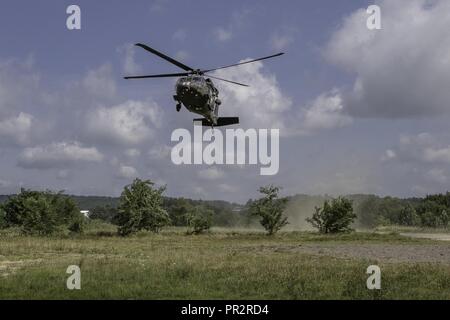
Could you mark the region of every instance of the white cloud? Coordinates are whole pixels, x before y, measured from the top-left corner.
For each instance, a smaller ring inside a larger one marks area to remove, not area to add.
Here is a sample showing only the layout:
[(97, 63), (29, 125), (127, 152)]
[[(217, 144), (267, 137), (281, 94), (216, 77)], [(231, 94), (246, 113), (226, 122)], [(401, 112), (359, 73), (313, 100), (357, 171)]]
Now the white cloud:
[(398, 158), (403, 161), (413, 161), (431, 164), (450, 164), (450, 145), (443, 145), (434, 137), (428, 133), (422, 133), (418, 135), (403, 135), (400, 139), (399, 145), (395, 153), (398, 154)]
[(165, 10), (168, 4), (168, 0), (153, 0), (150, 6), (150, 12), (152, 13), (159, 14)]
[(278, 51), (285, 50), (289, 45), (293, 43), (294, 39), (293, 37), (289, 35), (284, 35), (276, 34), (272, 36), (270, 41), (272, 48)]
[[(428, 193), (439, 191), (442, 186), (439, 185), (449, 182), (450, 168), (450, 145), (443, 143), (444, 139), (432, 135), (428, 133), (422, 133), (415, 135), (402, 135), (398, 144), (393, 150), (388, 150), (392, 157), (388, 158), (388, 152), (383, 158), (389, 160), (395, 164), (401, 165), (400, 170), (405, 172), (416, 178), (415, 183), (420, 181), (423, 188), (425, 185), (429, 187)], [(424, 192), (418, 192), (421, 194)]]
[(186, 40), (187, 36), (187, 31), (188, 30), (181, 28), (177, 30), (176, 30), (173, 35), (172, 38), (177, 41), (182, 41)]
[(222, 27), (219, 27), (214, 30), (214, 35), (217, 40), (221, 42), (226, 42), (232, 39), (233, 35), (232, 31), (230, 30), (228, 30)]
[(450, 38), (448, 34), (450, 27), (450, 2), (446, 0), (399, 0), (395, 1), (377, 1), (382, 10), (382, 30), (368, 30), (366, 26), (367, 14), (364, 9), (358, 10), (344, 20), (342, 26), (334, 33), (325, 50), (325, 54), (331, 62), (356, 76), (352, 90), (342, 92), (344, 107), (350, 115), (365, 117), (398, 118), (426, 116), (449, 113), (450, 90), (447, 89), (450, 82)]
[(125, 151), (125, 155), (130, 158), (136, 158), (140, 156), (141, 155), (141, 151), (137, 149), (134, 148), (130, 148)]
[(31, 138), (31, 134), (33, 121), (34, 117), (29, 114), (21, 112), (17, 117), (14, 117), (3, 120), (0, 120), (0, 142), (5, 140), (6, 144), (12, 143), (20, 145), (25, 145), (29, 143)]
[(133, 167), (132, 166), (120, 165), (117, 172), (116, 177), (120, 179), (133, 179), (138, 177), (138, 171)]
[(87, 137), (100, 140), (103, 142), (118, 145), (136, 145), (153, 138), (153, 128), (159, 127), (161, 113), (158, 105), (154, 102), (128, 101), (124, 103), (110, 108), (101, 107), (88, 113), (86, 120), (86, 133)]
[(344, 108), (342, 102), (342, 98), (337, 90), (330, 91), (332, 92), (322, 94), (303, 109), (300, 117), (302, 120), (299, 127), (301, 132), (305, 133), (309, 133), (321, 130), (327, 130), (344, 127), (352, 123), (352, 119), (342, 111)]
[(220, 26), (214, 29), (213, 34), (216, 40), (220, 42), (227, 42), (233, 39), (235, 34), (239, 34), (239, 32), (245, 24), (249, 19), (249, 15), (252, 13), (252, 9), (243, 9), (234, 12), (231, 16), (230, 21), (227, 26)]
[(381, 158), (381, 161), (388, 161), (396, 158), (397, 156), (396, 152), (393, 150), (390, 149), (386, 150), (384, 154)]
[(137, 74), (142, 71), (142, 69), (140, 65), (136, 63), (135, 58), (135, 46), (131, 44), (127, 44), (117, 49), (119, 50), (118, 51), (123, 57), (123, 72), (127, 75), (132, 75)]
[(228, 184), (219, 184), (218, 187), (220, 191), (230, 193), (238, 191), (236, 190), (238, 189)]
[(250, 87), (245, 87), (224, 83), (220, 81), (214, 81), (220, 90), (221, 96), (226, 108), (221, 109), (221, 116), (240, 116), (241, 124), (244, 128), (268, 128), (279, 129), (282, 136), (314, 133), (321, 130), (329, 130), (346, 126), (352, 123), (352, 118), (345, 113), (342, 98), (339, 91), (335, 89), (322, 94), (297, 112), (293, 111), (291, 98), (282, 92), (275, 75), (265, 72), (261, 61), (234, 68), (219, 70), (213, 74), (218, 77), (250, 85)]
[(424, 160), (428, 162), (434, 162), (450, 164), (450, 145), (449, 147), (439, 148), (435, 148), (431, 147), (424, 150)]
[(0, 188), (3, 188), (11, 186), (11, 182), (7, 180), (0, 179)]
[(298, 31), (296, 27), (292, 27), (284, 26), (277, 31), (272, 34), (269, 40), (270, 45), (274, 50), (281, 51), (286, 49), (295, 41), (295, 37)]
[[(250, 87), (245, 87), (224, 83), (220, 81), (214, 81), (220, 89), (222, 99), (226, 107), (222, 108), (221, 115), (225, 116), (225, 111), (227, 116), (239, 116), (243, 127), (252, 128), (273, 128), (282, 129), (286, 127), (285, 120), (288, 116), (287, 112), (290, 110), (292, 103), (291, 99), (282, 93), (275, 76), (267, 73), (263, 73), (263, 65), (260, 61), (255, 63), (244, 65), (237, 68), (226, 69), (215, 72), (214, 75), (226, 79), (243, 83), (250, 85)], [(243, 60), (242, 62), (249, 60)]]
[(181, 50), (177, 52), (175, 56), (176, 59), (182, 61), (187, 60), (189, 57), (189, 53), (187, 51)]
[(79, 142), (61, 142), (59, 143), (53, 143), (48, 145), (26, 148), (20, 155), (18, 161), (18, 165), (23, 168), (47, 169), (56, 168), (63, 168), (75, 165), (80, 162), (100, 162), (103, 160), (103, 156), (96, 148), (92, 147), (91, 148), (83, 147)]
[(448, 179), (448, 177), (446, 174), (445, 170), (436, 168), (433, 168), (427, 172), (427, 177), (434, 182), (441, 183), (439, 184), (443, 184), (447, 183)]
[(65, 169), (61, 170), (59, 170), (57, 174), (57, 179), (62, 180), (66, 180), (68, 179), (70, 175), (70, 171)]
[(209, 180), (216, 180), (221, 178), (224, 177), (224, 172), (218, 169), (213, 167), (214, 168), (210, 168), (202, 170), (198, 172), (198, 176), (202, 179)]
[(156, 146), (149, 151), (148, 154), (149, 158), (153, 160), (160, 160), (165, 159), (169, 157), (171, 151), (171, 147), (167, 146), (168, 145), (164, 145), (162, 146)]
[(85, 77), (82, 81), (83, 86), (89, 94), (95, 97), (105, 97), (107, 98), (116, 96), (117, 89), (113, 74), (112, 68), (109, 64), (105, 64), (100, 67), (94, 70), (89, 71)]
[(31, 56), (24, 61), (16, 59), (0, 60), (0, 117), (10, 117), (17, 114), (22, 111), (25, 105), (34, 105), (41, 100), (40, 76), (33, 68), (33, 57)]

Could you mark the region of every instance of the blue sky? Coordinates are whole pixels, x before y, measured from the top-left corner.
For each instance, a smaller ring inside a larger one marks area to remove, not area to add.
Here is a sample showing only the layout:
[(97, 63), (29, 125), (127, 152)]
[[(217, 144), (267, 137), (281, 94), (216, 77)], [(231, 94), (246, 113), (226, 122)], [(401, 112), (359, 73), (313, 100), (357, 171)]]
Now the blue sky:
[[(286, 194), (301, 193), (320, 194), (372, 193), (408, 196), (447, 191), (450, 185), (450, 156), (448, 120), (450, 96), (445, 84), (450, 78), (449, 53), (450, 11), (446, 1), (372, 1), (170, 1), (43, 1), (37, 2), (4, 0), (0, 6), (0, 29), (0, 193), (16, 192), (19, 187), (62, 189), (78, 194), (119, 195), (122, 187), (137, 176), (168, 185), (168, 195), (241, 201), (255, 196), (260, 184), (274, 183), (284, 186)], [(177, 128), (184, 127), (192, 130), (192, 115), (187, 112), (176, 113), (172, 99), (174, 79), (127, 82), (120, 77), (131, 72), (142, 73), (178, 72), (175, 67), (130, 45), (137, 42), (146, 43), (195, 67), (209, 68), (284, 51), (286, 56), (247, 68), (230, 69), (221, 74), (237, 80), (246, 79), (252, 87), (244, 100), (237, 99), (237, 88), (224, 84), (218, 84), (222, 94), (224, 114), (241, 116), (243, 128), (266, 128), (275, 123), (281, 125), (280, 173), (273, 177), (260, 177), (256, 167), (175, 167), (170, 160), (170, 133)], [(373, 2), (381, 7), (383, 30), (371, 31), (365, 27), (366, 9)], [(69, 31), (66, 27), (66, 7), (71, 4), (80, 5), (82, 12), (82, 31)], [(121, 116), (130, 123), (129, 127), (120, 127)]]

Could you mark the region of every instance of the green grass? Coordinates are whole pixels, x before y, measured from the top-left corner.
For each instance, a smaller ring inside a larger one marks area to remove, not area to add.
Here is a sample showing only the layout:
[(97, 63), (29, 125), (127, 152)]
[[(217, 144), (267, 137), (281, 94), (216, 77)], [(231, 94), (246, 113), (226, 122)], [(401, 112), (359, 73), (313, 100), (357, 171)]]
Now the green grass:
[[(291, 249), (303, 244), (324, 243), (357, 244), (361, 243), (408, 244), (420, 245), (434, 243), (427, 240), (408, 239), (397, 234), (356, 233), (344, 235), (326, 236), (313, 233), (289, 232), (270, 237), (256, 231), (231, 230), (221, 229), (201, 236), (186, 236), (183, 229), (169, 229), (160, 234), (141, 233), (129, 238), (121, 238), (114, 235), (114, 227), (106, 225), (95, 225), (89, 229), (85, 235), (77, 237), (63, 236), (51, 238), (22, 237), (10, 232), (0, 233), (0, 283), (0, 299), (450, 299), (450, 266), (442, 264), (416, 264), (394, 263), (379, 265), (382, 269), (382, 291), (366, 290), (366, 268), (377, 261), (358, 259), (344, 259), (304, 254)], [(70, 291), (66, 289), (66, 270), (69, 265), (80, 265), (82, 272), (82, 291)]]

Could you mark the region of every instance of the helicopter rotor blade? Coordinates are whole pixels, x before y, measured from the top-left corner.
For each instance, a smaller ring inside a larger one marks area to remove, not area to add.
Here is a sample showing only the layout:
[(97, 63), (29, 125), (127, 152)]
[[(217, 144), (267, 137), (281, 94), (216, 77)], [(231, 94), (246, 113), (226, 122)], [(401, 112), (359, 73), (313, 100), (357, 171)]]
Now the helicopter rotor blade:
[(261, 58), (248, 61), (231, 65), (226, 66), (208, 70), (203, 70), (200, 72), (204, 73), (208, 73), (214, 71), (228, 68), (238, 66), (256, 62), (277, 57), (282, 55), (285, 53), (279, 53), (273, 55)]
[(186, 71), (194, 71), (194, 69), (160, 52), (144, 44), (138, 43), (134, 45), (140, 47), (149, 52), (156, 55), (165, 60), (173, 64)]
[(190, 73), (175, 73), (173, 74), (165, 74), (153, 75), (135, 76), (128, 76), (123, 78), (127, 80), (139, 79), (158, 78), (162, 78), (177, 77), (181, 77), (190, 75)]
[(246, 87), (249, 87), (249, 85), (244, 84), (236, 82), (229, 80), (224, 79), (217, 77), (209, 75), (208, 76), (208, 77), (222, 81), (238, 85)]

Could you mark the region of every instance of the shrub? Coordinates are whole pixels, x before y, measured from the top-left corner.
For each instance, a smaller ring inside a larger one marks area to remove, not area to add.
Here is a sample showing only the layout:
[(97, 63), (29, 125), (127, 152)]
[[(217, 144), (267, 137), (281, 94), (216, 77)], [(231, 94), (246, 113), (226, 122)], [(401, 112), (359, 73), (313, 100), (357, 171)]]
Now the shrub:
[(259, 192), (263, 194), (263, 197), (251, 203), (250, 207), (250, 211), (251, 215), (260, 217), (260, 221), (261, 225), (265, 228), (269, 235), (272, 235), (279, 231), (281, 228), (288, 224), (287, 217), (283, 217), (283, 212), (286, 208), (287, 200), (286, 198), (279, 198), (278, 194), (281, 188), (270, 185), (272, 186), (261, 187)]
[(22, 189), (20, 193), (16, 196), (11, 197), (3, 204), (1, 209), (4, 213), (4, 218), (6, 226), (11, 227), (18, 227), (26, 234), (31, 234), (48, 235), (53, 233), (61, 226), (70, 227), (76, 221), (80, 219), (81, 213), (72, 199), (60, 193), (53, 193), (49, 191), (44, 192), (38, 191), (33, 191)]
[(212, 224), (212, 219), (213, 211), (200, 206), (197, 206), (190, 212), (186, 214), (186, 220), (188, 228), (187, 234), (200, 234), (210, 229)]
[(135, 233), (141, 230), (159, 232), (161, 228), (169, 224), (170, 220), (168, 214), (162, 207), (163, 199), (162, 195), (165, 191), (165, 187), (158, 188), (154, 188), (154, 183), (149, 180), (145, 181), (136, 178), (132, 184), (125, 187), (121, 195), (118, 210), (117, 221), (119, 235), (126, 236)]
[(320, 233), (329, 234), (327, 233), (332, 233), (349, 232), (353, 230), (350, 227), (356, 217), (353, 211), (353, 205), (351, 201), (345, 198), (339, 197), (340, 198), (334, 199), (330, 202), (328, 200), (324, 202), (323, 208), (316, 207), (315, 212), (312, 217), (307, 219), (307, 222), (311, 223), (314, 227), (318, 229)]
[(51, 203), (48, 198), (44, 194), (40, 194), (40, 195), (33, 197), (26, 198), (23, 203), (22, 229), (25, 234), (30, 234), (49, 235), (56, 231), (58, 225), (57, 212), (55, 207)]

